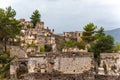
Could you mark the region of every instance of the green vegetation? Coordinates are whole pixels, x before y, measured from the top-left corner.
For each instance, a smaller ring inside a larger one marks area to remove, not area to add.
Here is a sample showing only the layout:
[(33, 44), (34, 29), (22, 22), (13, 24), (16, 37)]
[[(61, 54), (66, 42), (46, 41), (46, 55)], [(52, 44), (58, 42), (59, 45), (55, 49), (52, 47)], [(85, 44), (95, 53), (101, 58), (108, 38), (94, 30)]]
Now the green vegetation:
[(28, 47), (32, 47), (36, 46), (36, 44), (32, 42), (31, 44), (28, 44)]
[(74, 45), (78, 47), (77, 48), (81, 49), (85, 49), (86, 44), (83, 40), (79, 42), (74, 43), (76, 44)]
[(14, 18), (16, 14), (15, 10), (10, 7), (9, 7), (7, 8), (5, 9), (7, 10), (0, 9), (0, 41), (3, 46), (4, 46), (4, 50), (6, 53), (7, 46), (9, 39), (13, 39), (12, 40), (16, 38), (17, 38), (16, 35), (20, 35), (21, 28), (21, 24), (20, 26), (19, 21)]
[(33, 23), (33, 27), (35, 27), (37, 22), (40, 22), (41, 18), (41, 16), (38, 10), (35, 10), (30, 18), (32, 23)]
[(40, 46), (40, 52), (44, 52), (45, 50), (44, 46)]
[(107, 35), (105, 36), (104, 36), (100, 38), (97, 40), (96, 39), (96, 43), (95, 41), (91, 46), (91, 47), (93, 50), (93, 52), (103, 53), (104, 52), (108, 52), (109, 53), (113, 51), (114, 40), (112, 36), (108, 35)]
[(104, 34), (104, 30), (101, 28), (99, 28), (101, 29), (97, 31), (100, 31), (102, 29), (103, 31), (96, 34), (98, 37), (98, 35), (100, 36), (96, 39), (97, 40), (92, 43), (91, 44), (91, 49), (94, 54), (94, 56), (95, 60), (99, 63), (97, 64), (100, 65), (100, 53), (107, 52), (108, 53), (113, 52), (113, 50), (114, 46), (113, 48), (114, 42), (114, 38), (110, 35), (106, 35)]
[(71, 40), (70, 40), (66, 41), (66, 42), (64, 46), (66, 48), (74, 47), (75, 43)]
[(105, 36), (104, 29), (105, 28), (101, 27), (100, 28), (98, 31), (97, 30), (95, 35), (96, 39), (102, 38), (100, 37)]
[(120, 50), (120, 44), (116, 44), (114, 50), (114, 52), (119, 52)]
[(5, 78), (9, 78), (10, 74), (9, 73), (10, 67), (10, 63), (14, 58), (15, 60), (15, 56), (13, 57), (9, 57), (9, 55), (2, 53), (4, 54), (0, 54), (0, 79)]
[(82, 38), (83, 40), (84, 41), (89, 44), (90, 43), (94, 41), (95, 39), (95, 35), (94, 35), (96, 28), (93, 23), (90, 23), (86, 25), (83, 29), (84, 29)]
[[(106, 35), (104, 32), (104, 28), (103, 27), (99, 27), (101, 28), (96, 31), (97, 27), (95, 27), (93, 23), (91, 23), (87, 24), (84, 28), (83, 35), (82, 37), (83, 41), (87, 43), (87, 47), (89, 48), (88, 50), (94, 53), (94, 56), (95, 60), (98, 64), (99, 67), (100, 63), (100, 53), (107, 52), (108, 53), (113, 52), (114, 40), (114, 38), (110, 35)], [(118, 49), (117, 47), (116, 51)], [(89, 44), (89, 47), (88, 46)]]
[(0, 49), (0, 79), (5, 78), (9, 78), (10, 76), (9, 71), (10, 73), (9, 69), (10, 71), (10, 62), (16, 57), (14, 56), (15, 57), (10, 57), (10, 49), (8, 45), (12, 45), (9, 43), (13, 42), (12, 43), (15, 41), (13, 40), (18, 38), (17, 36), (21, 35), (21, 26), (19, 21), (15, 19), (16, 12), (15, 11), (15, 10), (10, 7), (6, 8), (5, 10), (0, 8), (0, 47), (3, 47), (1, 48)]
[[(120, 44), (117, 44), (115, 48), (113, 48), (114, 42), (114, 40), (112, 36), (110, 35), (106, 35), (104, 32), (104, 28), (102, 27), (97, 31), (96, 32), (97, 27), (92, 23), (88, 23), (84, 28), (82, 39), (83, 40), (79, 42), (75, 42), (71, 40), (65, 41), (63, 37), (57, 36), (55, 34), (56, 38), (56, 42), (58, 50), (62, 50), (62, 48), (78, 47), (80, 49), (85, 49), (86, 44), (87, 45), (90, 45), (89, 49), (94, 53), (94, 58), (96, 62), (100, 65), (100, 53), (107, 52), (111, 52), (115, 51), (116, 52), (120, 50)], [(8, 46), (12, 41), (13, 43), (15, 38), (18, 42), (20, 42), (20, 38), (19, 37), (21, 34), (21, 26), (19, 21), (15, 19), (16, 12), (15, 11), (15, 10), (10, 7), (9, 7), (4, 10), (5, 9), (0, 9), (0, 47), (2, 46), (2, 48), (0, 48), (0, 79), (1, 78), (9, 77), (9, 73), (10, 63), (15, 57), (10, 57), (10, 48)], [(38, 10), (35, 10), (30, 18), (34, 28), (36, 26), (37, 22), (40, 22), (41, 20), (41, 16)], [(44, 52), (44, 51), (48, 52), (52, 51), (52, 45), (45, 45), (45, 47), (41, 46), (40, 47), (40, 52)], [(24, 73), (28, 71), (27, 70), (26, 67), (24, 67), (20, 66), (22, 67), (20, 71), (18, 71), (18, 73), (19, 75)], [(105, 63), (103, 63), (103, 67), (105, 72), (106, 75), (107, 73), (107, 67)], [(32, 47), (37, 45), (36, 44), (32, 42), (31, 44), (28, 44), (28, 47)], [(31, 28), (32, 26), (28, 26), (26, 27)], [(24, 65), (23, 63), (22, 65)]]
[(33, 28), (33, 26), (28, 25), (27, 28)]

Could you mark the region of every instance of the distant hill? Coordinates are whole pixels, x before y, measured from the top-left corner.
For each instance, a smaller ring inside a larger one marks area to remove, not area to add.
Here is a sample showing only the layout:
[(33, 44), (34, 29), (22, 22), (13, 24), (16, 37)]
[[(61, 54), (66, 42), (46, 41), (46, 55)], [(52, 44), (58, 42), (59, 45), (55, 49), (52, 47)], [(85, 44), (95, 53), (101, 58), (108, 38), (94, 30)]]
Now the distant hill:
[(113, 36), (115, 41), (115, 43), (120, 43), (120, 28), (115, 29), (106, 31), (105, 32), (105, 33)]

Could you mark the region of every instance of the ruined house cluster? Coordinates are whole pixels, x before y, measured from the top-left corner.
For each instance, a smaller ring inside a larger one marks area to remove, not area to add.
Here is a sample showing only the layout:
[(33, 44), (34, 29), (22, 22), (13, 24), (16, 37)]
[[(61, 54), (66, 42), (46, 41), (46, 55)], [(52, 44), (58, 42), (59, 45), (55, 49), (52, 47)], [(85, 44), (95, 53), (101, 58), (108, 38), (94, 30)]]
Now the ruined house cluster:
[(80, 31), (76, 31), (74, 32), (63, 32), (63, 37), (64, 35), (65, 39), (69, 39), (69, 38), (78, 42), (82, 40), (81, 38), (82, 36), (82, 32)]
[[(37, 26), (33, 28), (33, 24), (30, 22), (23, 19), (20, 19), (21, 23), (23, 26), (22, 31), (25, 36), (20, 37), (22, 41), (21, 45), (19, 46), (11, 46), (11, 52), (10, 56), (12, 56), (16, 55), (17, 57), (16, 59), (11, 62), (10, 69), (10, 74), (12, 79), (21, 78), (25, 79), (26, 80), (38, 80), (33, 77), (37, 75), (34, 74), (38, 74), (38, 79), (39, 80), (40, 73), (41, 74), (45, 74), (48, 76), (43, 80), (65, 80), (69, 77), (71, 77), (71, 79), (68, 79), (69, 80), (94, 80), (94, 76), (90, 75), (95, 73), (94, 69), (91, 73), (88, 72), (86, 73), (89, 73), (89, 76), (82, 75), (82, 78), (81, 75), (79, 75), (87, 71), (91, 71), (95, 66), (93, 57), (93, 53), (89, 53), (84, 51), (78, 52), (77, 53), (77, 48), (75, 51), (75, 48), (68, 52), (64, 50), (65, 51), (58, 52), (56, 48), (56, 43), (54, 34), (54, 30), (50, 30), (49, 28), (45, 28), (44, 26), (44, 22), (40, 22), (35, 25)], [(101, 64), (99, 68), (98, 66), (98, 74), (101, 75), (105, 75), (103, 64), (104, 66), (105, 64), (109, 75), (119, 75), (120, 71), (120, 54), (118, 53), (111, 53), (107, 54), (103, 53), (102, 55), (101, 53)], [(81, 40), (82, 32), (64, 32), (64, 35), (65, 39), (71, 38), (77, 41)], [(50, 45), (52, 49), (52, 51), (48, 52), (42, 52), (40, 49), (41, 46), (44, 47), (47, 45)], [(52, 76), (57, 74), (60, 74), (54, 79), (52, 78), (56, 76)], [(63, 77), (59, 77), (59, 75), (64, 75)], [(50, 74), (51, 76), (47, 77), (49, 76), (46, 74)], [(65, 78), (65, 75), (69, 76), (67, 77)], [(89, 78), (87, 79), (82, 79), (84, 78)], [(20, 71), (24, 71), (23, 73)], [(18, 76), (19, 75), (21, 76)], [(28, 75), (30, 76), (27, 76)], [(81, 76), (81, 79), (80, 78)]]
[(44, 27), (44, 22), (38, 22), (34, 28), (33, 29), (33, 24), (31, 22), (27, 21), (26, 21), (23, 19), (20, 20), (22, 25), (23, 25), (23, 27), (22, 31), (25, 36), (21, 37), (21, 40), (24, 42), (20, 44), (22, 45), (20, 46), (24, 47), (28, 46), (30, 47), (26, 49), (27, 51), (27, 53), (31, 53), (32, 52), (33, 53), (40, 52), (40, 47), (43, 47), (43, 49), (45, 45), (49, 45), (53, 48), (51, 49), (55, 49), (56, 44), (55, 41), (55, 37), (53, 36), (54, 32), (54, 30), (50, 30), (47, 26), (47, 28)]
[[(73, 32), (63, 32), (63, 36), (66, 41), (72, 40), (76, 42), (78, 42), (82, 41), (82, 37), (81, 39), (83, 32), (81, 31), (77, 31)], [(83, 49), (80, 49), (76, 47), (71, 47), (69, 48), (64, 48), (63, 47), (62, 52), (88, 52), (87, 48)]]
[[(90, 70), (92, 66), (91, 61), (92, 61), (92, 57), (88, 55), (86, 56), (82, 55), (84, 56), (81, 57), (77, 50), (73, 51), (77, 53), (77, 57), (76, 54), (72, 54), (70, 50), (69, 51), (70, 55), (67, 53), (62, 51), (58, 53), (56, 47), (55, 37), (54, 34), (54, 30), (50, 30), (48, 27), (46, 28), (45, 29), (44, 22), (38, 22), (34, 28), (33, 25), (31, 22), (27, 21), (24, 20), (26, 19), (20, 19), (21, 25), (23, 25), (21, 32), (25, 35), (24, 36), (20, 36), (21, 42), (20, 46), (11, 46), (11, 56), (15, 56), (14, 55), (18, 56), (18, 58), (11, 62), (10, 69), (10, 73), (12, 78), (14, 78), (18, 77), (17, 75), (23, 67), (25, 69), (27, 74), (38, 73), (50, 73), (54, 71), (56, 71), (62, 73), (69, 74), (73, 74), (82, 73), (84, 71)], [(65, 39), (70, 38), (75, 39), (77, 41), (81, 36), (82, 35), (81, 32), (75, 32), (71, 34), (71, 31), (69, 34), (67, 31), (67, 34), (65, 32), (64, 35)], [(41, 47), (41, 45), (44, 49), (46, 45), (50, 45), (50, 46), (52, 50), (47, 52), (46, 51), (42, 52), (40, 49)], [(84, 64), (81, 64), (81, 60), (82, 62)], [(72, 35), (70, 36), (66, 36), (68, 35)], [(55, 54), (55, 55), (52, 54), (56, 53)], [(71, 37), (74, 36), (73, 38)], [(56, 55), (57, 54), (59, 55)], [(69, 63), (70, 62), (72, 63)]]

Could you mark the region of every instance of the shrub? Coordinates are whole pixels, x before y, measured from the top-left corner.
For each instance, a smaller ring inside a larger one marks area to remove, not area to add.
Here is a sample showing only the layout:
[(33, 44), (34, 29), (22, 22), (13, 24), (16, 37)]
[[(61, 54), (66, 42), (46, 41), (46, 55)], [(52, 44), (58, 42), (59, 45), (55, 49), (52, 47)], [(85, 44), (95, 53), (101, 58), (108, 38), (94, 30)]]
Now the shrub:
[(36, 46), (36, 44), (32, 42), (31, 44), (28, 44), (28, 47), (32, 47)]
[(42, 46), (40, 46), (40, 52), (44, 52), (45, 50), (46, 49)]
[(68, 41), (67, 40), (64, 46), (66, 48), (74, 47), (75, 45), (75, 43), (71, 40)]
[(6, 51), (7, 54), (10, 54), (10, 48), (7, 48)]
[(83, 41), (79, 41), (81, 42), (76, 42), (75, 45), (80, 49), (85, 49), (85, 47), (86, 43)]

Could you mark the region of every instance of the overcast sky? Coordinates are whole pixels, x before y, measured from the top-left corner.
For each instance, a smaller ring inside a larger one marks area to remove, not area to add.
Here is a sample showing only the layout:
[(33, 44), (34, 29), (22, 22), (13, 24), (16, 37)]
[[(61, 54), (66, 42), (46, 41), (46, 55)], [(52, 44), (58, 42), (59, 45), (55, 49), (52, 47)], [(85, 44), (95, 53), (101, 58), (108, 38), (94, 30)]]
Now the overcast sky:
[(41, 20), (45, 22), (45, 26), (47, 26), (52, 29), (53, 28), (54, 28), (56, 33), (61, 33), (64, 31), (82, 31), (84, 26), (89, 23), (92, 22), (99, 27), (103, 26), (106, 29), (104, 30), (109, 30), (117, 28), (120, 28), (120, 0), (0, 0), (0, 8), (5, 8), (9, 6), (10, 6), (14, 9), (15, 9), (17, 13), (16, 17), (17, 19), (24, 18), (27, 20), (31, 20), (29, 18), (35, 9), (37, 9), (40, 11), (41, 15)]

